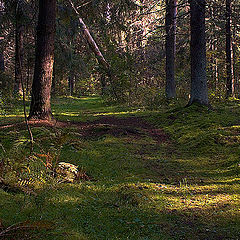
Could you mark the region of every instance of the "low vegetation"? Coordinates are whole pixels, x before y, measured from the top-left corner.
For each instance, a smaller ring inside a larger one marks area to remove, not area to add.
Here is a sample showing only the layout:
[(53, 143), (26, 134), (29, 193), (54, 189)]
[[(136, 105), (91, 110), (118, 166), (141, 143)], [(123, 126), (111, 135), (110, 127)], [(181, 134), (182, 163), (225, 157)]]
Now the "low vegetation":
[[(240, 133), (239, 117), (240, 103), (236, 101), (214, 105), (213, 110), (196, 105), (186, 108), (163, 104), (160, 110), (140, 109), (108, 104), (98, 97), (89, 97), (85, 98), (61, 98), (53, 101), (53, 109), (56, 119), (55, 123), (32, 122), (31, 127), (34, 138), (34, 147), (32, 152), (24, 123), (21, 104), (15, 103), (15, 110), (6, 109), (0, 117), (0, 151), (1, 155), (0, 192), (0, 236), (4, 239), (136, 239), (236, 239), (240, 238), (240, 222), (239, 218), (240, 200), (239, 175), (240, 171), (239, 152)], [(72, 183), (62, 181), (56, 176), (55, 169), (59, 162), (65, 162), (77, 165), (84, 176)]]

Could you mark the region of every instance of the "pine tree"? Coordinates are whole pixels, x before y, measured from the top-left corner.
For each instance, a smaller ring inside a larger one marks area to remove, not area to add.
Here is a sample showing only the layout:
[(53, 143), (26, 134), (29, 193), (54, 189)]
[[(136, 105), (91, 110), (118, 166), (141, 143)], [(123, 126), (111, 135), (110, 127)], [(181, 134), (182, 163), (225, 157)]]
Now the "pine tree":
[(190, 48), (191, 60), (191, 90), (190, 99), (188, 105), (190, 105), (196, 102), (202, 105), (209, 105), (208, 98), (207, 78), (206, 75), (206, 44), (205, 21), (205, 12), (206, 4), (205, 0), (189, 0), (190, 4), (190, 15), (191, 37), (191, 44)]
[(176, 26), (177, 6), (177, 0), (166, 0), (166, 15), (165, 19), (166, 37), (165, 47), (166, 49), (166, 95), (167, 99), (175, 98), (176, 96), (175, 72), (175, 65), (176, 45)]
[(46, 1), (39, 0), (39, 13), (37, 31), (36, 54), (34, 75), (32, 89), (32, 96), (30, 110), (29, 119), (51, 119), (52, 117), (50, 98), (51, 98), (51, 90), (53, 70), (54, 56), (55, 33), (56, 11), (56, 0), (44, 0)]

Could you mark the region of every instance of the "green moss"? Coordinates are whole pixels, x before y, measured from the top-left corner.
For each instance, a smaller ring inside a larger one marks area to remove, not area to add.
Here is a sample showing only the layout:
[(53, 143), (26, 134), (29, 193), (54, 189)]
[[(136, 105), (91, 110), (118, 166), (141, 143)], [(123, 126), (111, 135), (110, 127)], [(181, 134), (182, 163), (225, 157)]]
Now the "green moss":
[[(50, 178), (46, 179), (46, 183), (37, 187), (33, 185), (31, 189), (32, 194), (7, 192), (0, 189), (0, 218), (3, 225), (7, 227), (16, 223), (27, 221), (33, 222), (48, 221), (51, 226), (50, 231), (47, 227), (31, 232), (30, 236), (34, 239), (156, 239), (234, 239), (239, 238), (240, 227), (239, 220), (240, 197), (239, 136), (239, 113), (240, 107), (238, 102), (230, 102), (216, 106), (211, 110), (197, 106), (192, 106), (188, 108), (176, 108), (172, 105), (165, 106), (162, 111), (146, 111), (120, 106), (107, 105), (98, 97), (92, 98), (70, 98), (54, 99), (53, 106), (56, 117), (59, 121), (90, 121), (105, 116), (115, 116), (119, 117), (138, 116), (153, 124), (155, 128), (161, 128), (168, 136), (167, 142), (159, 142), (142, 129), (138, 129), (138, 135), (120, 134), (114, 134), (106, 129), (112, 126), (98, 126), (89, 137), (83, 136), (78, 128), (71, 126), (61, 129), (46, 127), (32, 127), (35, 140), (34, 153), (43, 154), (52, 157), (54, 162), (61, 161), (67, 162), (80, 166), (90, 177), (91, 181), (85, 181), (74, 184), (67, 183), (61, 184)], [(18, 129), (11, 127), (0, 132), (2, 148), (0, 147), (2, 159), (7, 159), (15, 170), (18, 163), (23, 166), (32, 155), (26, 142), (28, 137), (27, 132), (24, 128)], [(44, 163), (46, 157), (36, 157), (33, 162), (28, 161), (28, 167), (37, 177), (39, 169), (45, 168)], [(33, 168), (39, 165), (43, 168)], [(9, 181), (15, 178), (10, 176)], [(6, 118), (2, 123), (6, 123)]]

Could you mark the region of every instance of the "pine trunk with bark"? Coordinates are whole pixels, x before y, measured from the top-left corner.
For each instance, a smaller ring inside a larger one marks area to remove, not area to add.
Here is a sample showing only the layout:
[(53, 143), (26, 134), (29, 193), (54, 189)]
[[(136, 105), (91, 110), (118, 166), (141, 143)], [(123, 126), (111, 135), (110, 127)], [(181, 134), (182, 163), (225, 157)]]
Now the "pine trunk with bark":
[(166, 97), (167, 99), (171, 99), (176, 97), (176, 93), (175, 72), (175, 65), (176, 45), (176, 26), (177, 6), (177, 0), (166, 0), (166, 15), (165, 20), (166, 38), (165, 42), (166, 54), (166, 69), (165, 67), (166, 75)]
[(49, 120), (52, 119), (51, 105), (50, 101), (51, 95), (51, 90), (53, 70), (54, 58), (55, 29), (56, 15), (56, 0), (44, 0), (46, 1), (39, 0), (39, 12), (37, 32), (36, 54), (34, 75), (32, 89), (32, 96), (30, 110), (29, 119), (45, 119)]
[(206, 4), (205, 0), (189, 0), (190, 4), (190, 10), (191, 14), (190, 18), (191, 34), (190, 53), (191, 57), (191, 89), (190, 98), (188, 106), (194, 103), (198, 103), (202, 105), (209, 105), (208, 96), (207, 78), (206, 73), (206, 44), (205, 21), (205, 12)]
[(226, 0), (226, 65), (227, 83), (226, 82), (227, 89), (226, 98), (233, 97), (234, 95), (234, 80), (232, 76), (233, 75), (232, 68), (232, 45), (231, 26), (231, 0)]

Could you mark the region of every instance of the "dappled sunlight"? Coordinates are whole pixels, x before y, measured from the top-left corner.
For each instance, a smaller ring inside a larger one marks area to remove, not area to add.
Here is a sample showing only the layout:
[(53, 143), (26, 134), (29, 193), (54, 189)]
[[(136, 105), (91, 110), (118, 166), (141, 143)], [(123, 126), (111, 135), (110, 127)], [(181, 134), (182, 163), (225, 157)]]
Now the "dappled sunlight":
[(69, 101), (74, 100), (79, 103), (79, 101), (88, 101), (88, 102), (92, 101), (96, 102), (94, 101), (99, 101), (103, 102), (102, 101), (101, 97), (97, 96), (89, 96), (85, 97), (69, 96), (59, 96), (58, 98), (54, 99), (53, 100), (54, 103), (58, 103), (59, 101), (60, 100), (64, 102), (68, 101), (69, 99)]
[(139, 112), (139, 110), (134, 110), (136, 111), (132, 111), (120, 112), (122, 111), (117, 112), (113, 112), (101, 113), (93, 114), (93, 116), (102, 116), (117, 115), (123, 115), (130, 114), (134, 114)]
[(205, 240), (240, 240), (240, 69), (239, 1), (167, 0), (74, 0), (60, 1), (0, 0), (1, 25), (0, 46), (0, 239), (23, 240)]
[(68, 195), (62, 194), (60, 195), (62, 196), (54, 196), (53, 198), (49, 199), (48, 198), (49, 203), (57, 204), (62, 203), (76, 203), (81, 204), (82, 201), (83, 203), (83, 198), (78, 197), (74, 197), (70, 196), (67, 194)]
[(67, 98), (61, 98), (52, 102), (54, 102), (53, 111), (54, 115), (61, 120), (62, 117), (69, 117), (69, 119), (81, 121), (85, 121), (89, 119), (97, 118), (107, 116), (124, 116), (131, 115), (139, 113), (143, 111), (143, 109), (130, 108), (125, 105), (120, 106), (116, 105), (117, 106), (105, 104), (100, 97), (89, 97), (81, 98), (69, 97)]
[[(235, 125), (231, 126), (231, 128), (236, 129), (240, 129), (240, 125)], [(227, 129), (226, 126), (225, 129)], [(223, 129), (224, 129), (224, 128), (223, 127)]]
[(4, 115), (0, 115), (0, 118), (22, 118), (25, 116), (22, 114), (8, 114)]
[[(3, 208), (0, 213), (8, 218), (10, 223), (15, 220), (19, 213), (17, 209), (21, 208), (21, 215), (17, 221), (25, 220), (30, 216), (35, 219), (45, 218), (57, 223), (57, 231), (62, 232), (64, 228), (67, 234), (78, 236), (88, 239), (102, 236), (102, 239), (121, 238), (123, 232), (130, 240), (140, 236), (156, 239), (163, 235), (166, 239), (179, 238), (193, 239), (193, 234), (201, 232), (204, 240), (211, 234), (212, 239), (217, 239), (218, 234), (228, 237), (228, 233), (222, 230), (222, 225), (226, 225), (234, 234), (238, 230), (226, 224), (239, 218), (240, 200), (239, 174), (240, 170), (239, 163), (238, 146), (222, 141), (222, 136), (238, 135), (239, 125), (233, 122), (233, 117), (228, 117), (232, 123), (225, 127), (222, 123), (222, 115), (215, 117), (215, 113), (211, 116), (189, 111), (187, 119), (183, 112), (171, 113), (152, 112), (150, 116), (144, 116), (148, 121), (152, 121), (155, 126), (146, 122), (136, 109), (130, 109), (120, 106), (104, 106), (99, 98), (82, 99), (72, 98), (62, 98), (53, 108), (58, 123), (52, 126), (43, 122), (41, 126), (30, 124), (34, 137), (34, 156), (40, 154), (49, 158), (42, 158), (39, 167), (46, 169), (45, 162), (50, 158), (55, 162), (66, 162), (78, 166), (90, 178), (72, 183), (59, 183), (55, 177), (49, 182), (47, 177), (45, 183), (38, 187), (31, 185), (31, 195), (25, 197), (25, 193), (3, 196), (0, 190), (1, 204)], [(16, 156), (8, 156), (16, 170), (20, 166), (16, 159), (21, 159), (21, 164), (25, 166), (20, 153), (28, 155), (29, 151), (25, 144), (28, 140), (26, 128), (24, 124), (15, 127), (11, 129), (3, 129), (1, 136), (2, 144), (5, 152), (12, 149), (11, 154), (18, 148)], [(33, 169), (39, 158), (34, 158), (34, 162), (29, 162), (29, 167)], [(169, 121), (169, 114), (175, 114), (175, 121)], [(35, 173), (37, 181), (42, 177)], [(6, 215), (10, 208), (11, 215)], [(14, 178), (9, 174), (9, 179)], [(10, 203), (8, 208), (6, 202)]]
[(217, 184), (218, 182), (218, 184), (227, 185), (237, 184), (240, 183), (240, 178), (238, 177), (234, 178), (227, 178), (223, 180), (218, 180)]
[(82, 97), (78, 98), (74, 97), (70, 97), (72, 98), (81, 100), (85, 101), (89, 101), (87, 102), (92, 101), (101, 101), (102, 103), (102, 101), (101, 97)]
[[(128, 182), (110, 185), (106, 185), (102, 183), (83, 183), (79, 185), (64, 185), (62, 191), (59, 185), (60, 194), (54, 191), (53, 194), (46, 203), (51, 208), (52, 204), (62, 210), (62, 213), (58, 211), (60, 219), (67, 212), (72, 213), (71, 217), (64, 218), (67, 225), (73, 218), (82, 218), (82, 214), (88, 214), (92, 212), (97, 212), (97, 217), (89, 216), (93, 224), (96, 220), (101, 228), (105, 228), (103, 225), (107, 224), (108, 228), (114, 228), (117, 221), (119, 227), (125, 230), (139, 228), (139, 223), (146, 232), (148, 226), (156, 230), (159, 225), (167, 226), (163, 223), (167, 220), (169, 229), (176, 228), (179, 224), (184, 226), (185, 222), (191, 221), (199, 227), (211, 228), (211, 222), (213, 222), (221, 224), (223, 218), (227, 221), (238, 217), (237, 212), (234, 212), (234, 208), (239, 208), (240, 204), (239, 195), (226, 194), (223, 192), (213, 193), (219, 190), (216, 185), (202, 186), (182, 184), (181, 186), (176, 186), (168, 184), (134, 181), (136, 182)], [(214, 190), (212, 195), (211, 192), (206, 195), (206, 190), (210, 190)], [(189, 230), (187, 226), (183, 233), (188, 234)], [(201, 222), (205, 222), (203, 226), (199, 225)], [(162, 231), (160, 227), (158, 234)], [(105, 219), (107, 215), (109, 220)], [(175, 231), (179, 234), (178, 230)]]
[(58, 115), (69, 116), (71, 117), (80, 116), (80, 113), (79, 112), (75, 113), (77, 112), (69, 112), (67, 113), (61, 113)]

